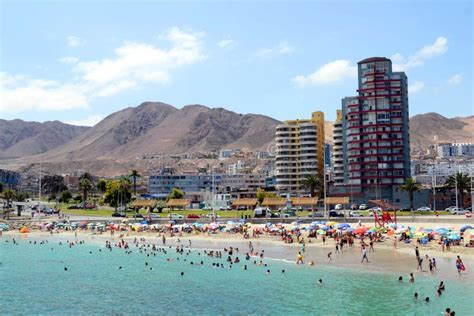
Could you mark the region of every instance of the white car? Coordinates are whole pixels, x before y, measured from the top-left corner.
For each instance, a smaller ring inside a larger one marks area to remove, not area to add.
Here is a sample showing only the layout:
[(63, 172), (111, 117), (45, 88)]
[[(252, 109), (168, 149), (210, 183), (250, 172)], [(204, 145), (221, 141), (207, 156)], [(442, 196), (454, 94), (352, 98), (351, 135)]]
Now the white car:
[(173, 220), (180, 219), (184, 219), (184, 216), (179, 214), (170, 214), (170, 219)]
[(360, 210), (366, 210), (367, 209), (367, 205), (365, 204), (360, 204), (359, 209)]
[(349, 214), (350, 217), (363, 217), (363, 216), (360, 212), (356, 211), (351, 211)]
[(467, 212), (463, 209), (461, 208), (457, 208), (455, 207), (451, 209), (450, 212), (453, 215), (465, 215), (466, 213)]
[(220, 207), (219, 210), (223, 211), (227, 210), (231, 210), (231, 207), (230, 206), (226, 206), (224, 207)]
[(424, 212), (431, 211), (430, 207), (424, 206), (425, 207), (421, 207), (416, 210), (419, 212)]
[[(206, 217), (210, 219), (212, 219), (214, 216), (214, 214), (212, 213), (208, 213), (210, 214), (206, 214)], [(215, 217), (218, 218), (220, 218), (220, 216), (216, 214)]]
[(342, 204), (336, 204), (335, 209), (336, 210), (342, 210), (343, 207)]

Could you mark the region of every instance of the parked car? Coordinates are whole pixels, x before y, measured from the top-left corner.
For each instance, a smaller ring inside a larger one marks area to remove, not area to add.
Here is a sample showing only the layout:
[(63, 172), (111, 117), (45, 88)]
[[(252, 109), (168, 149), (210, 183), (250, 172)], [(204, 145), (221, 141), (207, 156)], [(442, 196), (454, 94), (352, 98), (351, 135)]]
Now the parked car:
[(341, 213), (334, 210), (330, 211), (329, 212), (329, 217), (342, 217), (345, 216)]
[(170, 213), (169, 218), (173, 220), (180, 219), (184, 219), (184, 216), (180, 214), (173, 214), (175, 213), (171, 214)]
[(352, 204), (351, 206), (351, 210), (358, 210), (359, 208), (360, 207), (356, 204)]
[(369, 216), (373, 217), (374, 216), (374, 212), (376, 212), (378, 216), (382, 216), (382, 211), (380, 207), (374, 207), (370, 209), (369, 210)]
[(187, 218), (192, 219), (199, 219), (200, 217), (199, 215), (195, 214), (189, 214), (188, 213)]
[(150, 220), (157, 220), (161, 218), (158, 214), (157, 214), (152, 213), (148, 215), (148, 216)]
[(343, 206), (342, 204), (336, 204), (335, 206), (335, 210), (342, 210)]
[(366, 210), (367, 209), (367, 205), (365, 204), (360, 204), (359, 206), (359, 210)]
[[(214, 217), (214, 214), (213, 213), (209, 213), (204, 217), (211, 219)], [(220, 216), (216, 214), (215, 217), (218, 218), (220, 218)]]
[(223, 211), (227, 210), (231, 210), (231, 207), (230, 206), (226, 206), (224, 207), (220, 207), (219, 210)]
[(236, 208), (238, 209), (236, 210), (243, 211), (247, 210), (247, 207), (242, 205), (240, 205)]
[(410, 206), (403, 206), (398, 209), (400, 211), (411, 211), (411, 210)]
[(308, 218), (323, 218), (324, 216), (324, 212), (315, 212), (312, 214), (311, 212), (308, 216)]
[(124, 212), (115, 212), (110, 215), (113, 217), (126, 217), (126, 213)]
[(431, 211), (430, 207), (424, 206), (419, 208), (416, 210), (419, 212), (424, 212)]
[(79, 209), (83, 208), (79, 206), (81, 205), (71, 205), (70, 207), (69, 205), (67, 209)]
[(466, 210), (465, 210), (461, 208), (454, 208), (449, 212), (453, 215), (464, 215), (466, 214)]
[(201, 209), (203, 210), (207, 210), (208, 211), (212, 210), (212, 207), (210, 206), (206, 206)]
[(363, 215), (358, 211), (351, 211), (349, 214), (350, 217), (363, 217)]

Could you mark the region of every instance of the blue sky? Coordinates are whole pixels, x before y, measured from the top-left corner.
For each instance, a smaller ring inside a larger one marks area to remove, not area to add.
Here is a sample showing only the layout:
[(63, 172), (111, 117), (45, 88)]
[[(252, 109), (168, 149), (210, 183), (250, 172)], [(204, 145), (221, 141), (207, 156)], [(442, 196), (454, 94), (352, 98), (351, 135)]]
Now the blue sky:
[(396, 68), (406, 71), (410, 84), (410, 115), (435, 111), (449, 117), (473, 115), (473, 14), (471, 1), (354, 1), (300, 2), (241, 1), (229, 3), (214, 2), (164, 2), (86, 1), (52, 2), (1, 1), (0, 118), (41, 121), (56, 120), (89, 125), (115, 111), (147, 101), (161, 101), (180, 107), (189, 104), (202, 104), (212, 107), (224, 107), (235, 112), (265, 114), (282, 120), (309, 117), (311, 111), (324, 110), (327, 119), (334, 119), (341, 97), (354, 95), (356, 89), (355, 64), (361, 59), (372, 56), (385, 56), (393, 59)]

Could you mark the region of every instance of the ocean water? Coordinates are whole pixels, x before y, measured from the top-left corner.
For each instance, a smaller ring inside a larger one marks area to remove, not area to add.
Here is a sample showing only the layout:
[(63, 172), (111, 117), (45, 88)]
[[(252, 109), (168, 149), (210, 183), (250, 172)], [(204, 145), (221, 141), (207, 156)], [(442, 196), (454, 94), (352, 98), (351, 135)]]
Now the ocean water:
[[(98, 243), (89, 242), (70, 248), (66, 245), (59, 246), (57, 239), (49, 239), (48, 245), (29, 244), (29, 239), (21, 239), (18, 246), (4, 241), (8, 238), (3, 237), (0, 241), (0, 315), (93, 315), (97, 314), (128, 315), (162, 314), (173, 315), (333, 315), (441, 315), (447, 306), (456, 311), (456, 315), (474, 315), (473, 299), (474, 285), (466, 279), (445, 280), (447, 289), (441, 297), (435, 297), (435, 287), (440, 281), (435, 277), (418, 277), (415, 284), (398, 283), (398, 275), (319, 266), (315, 267), (301, 266), (279, 260), (266, 260), (268, 267), (256, 265), (240, 256), (241, 262), (230, 269), (224, 259), (209, 258), (199, 250), (195, 250), (189, 255), (179, 255), (171, 248), (167, 255), (158, 252), (156, 256), (146, 256), (150, 251), (141, 253), (132, 245), (132, 255), (125, 254), (123, 250), (115, 249), (111, 252)], [(212, 262), (224, 263), (227, 268), (212, 268)], [(204, 261), (204, 266), (191, 265), (190, 261), (197, 262)], [(421, 295), (418, 301), (413, 299), (414, 291)], [(426, 295), (430, 297), (429, 304), (423, 300)], [(167, 261), (167, 257), (173, 257), (172, 263)], [(244, 263), (248, 265), (248, 270), (243, 270)], [(317, 281), (320, 277), (323, 281), (321, 286)]]

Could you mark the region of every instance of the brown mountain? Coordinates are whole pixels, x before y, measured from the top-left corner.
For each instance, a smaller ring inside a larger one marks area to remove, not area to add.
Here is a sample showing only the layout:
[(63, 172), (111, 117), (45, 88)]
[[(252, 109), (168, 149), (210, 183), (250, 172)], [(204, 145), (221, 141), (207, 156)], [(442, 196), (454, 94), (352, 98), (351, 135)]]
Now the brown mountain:
[(164, 103), (147, 102), (135, 107), (128, 108), (112, 114), (84, 133), (65, 144), (37, 157), (44, 161), (64, 161), (105, 159), (122, 160), (162, 153), (179, 153), (218, 150), (224, 148), (237, 148), (255, 150), (264, 148), (273, 141), (275, 126), (280, 122), (267, 116), (250, 114), (243, 115), (220, 108), (213, 109), (200, 105), (189, 105), (179, 109)]
[(71, 125), (56, 121), (50, 121), (42, 123), (34, 122), (28, 122), (17, 119), (8, 121), (0, 118), (0, 159), (5, 159), (21, 157), (40, 154), (64, 144), (73, 138), (83, 133), (89, 129), (88, 127)]
[(430, 146), (436, 142), (469, 142), (474, 143), (474, 116), (464, 117), (447, 118), (437, 113), (427, 113), (414, 116), (410, 119), (410, 134), (412, 151), (425, 151)]

